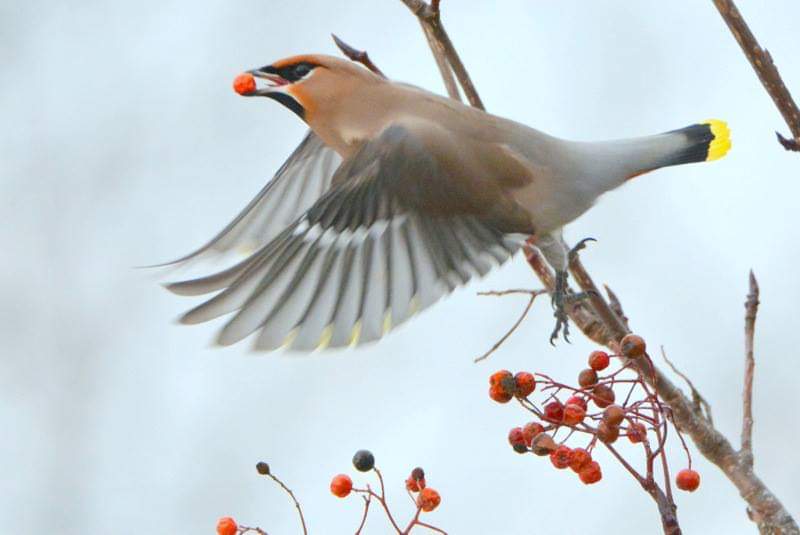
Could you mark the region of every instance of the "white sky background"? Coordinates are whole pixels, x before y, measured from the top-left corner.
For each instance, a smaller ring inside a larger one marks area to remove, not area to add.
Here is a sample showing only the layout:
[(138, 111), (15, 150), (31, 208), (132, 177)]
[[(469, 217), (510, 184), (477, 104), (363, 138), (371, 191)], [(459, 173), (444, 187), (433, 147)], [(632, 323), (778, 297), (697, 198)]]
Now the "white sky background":
[[(519, 407), (496, 405), (486, 395), (488, 374), (498, 368), (539, 370), (572, 381), (594, 347), (576, 334), (573, 345), (547, 343), (553, 316), (544, 299), (517, 333), (488, 363), (471, 363), (514, 323), (525, 298), (478, 298), (478, 290), (538, 286), (522, 257), (446, 299), (371, 348), (299, 358), (247, 353), (247, 343), (223, 350), (207, 348), (217, 324), (188, 328), (171, 322), (194, 301), (167, 294), (151, 274), (131, 267), (171, 259), (204, 242), (243, 207), (301, 139), (305, 126), (272, 100), (238, 98), (229, 87), (236, 73), (299, 52), (335, 52), (330, 31), (368, 52), (390, 77), (444, 91), (416, 21), (399, 1), (3, 2), (0, 6), (0, 242), (4, 253), (0, 268), (0, 426), (0, 524), (23, 533), (212, 533), (217, 517), (228, 514), (276, 534), (297, 532), (296, 514), (287, 497), (252, 468), (262, 458), (297, 492), (314, 533), (352, 533), (362, 513), (358, 499), (338, 500), (327, 491), (331, 475), (350, 469), (355, 449), (371, 448), (387, 479), (390, 498), (401, 519), (412, 511), (402, 483), (412, 466), (421, 465), (444, 500), (426, 519), (455, 533), (654, 533), (660, 530), (655, 506), (621, 467), (601, 452), (604, 480), (591, 488), (552, 468), (548, 460), (513, 454), (506, 441), (507, 430), (529, 420)], [(755, 447), (757, 471), (797, 518), (800, 514), (797, 397), (798, 259), (797, 198), (800, 193), (800, 158), (779, 148), (772, 131), (787, 129), (710, 1), (527, 1), (489, 2), (444, 0), (444, 20), (489, 110), (563, 137), (591, 140), (658, 133), (714, 116), (729, 120), (735, 141), (732, 152), (718, 163), (673, 168), (648, 175), (609, 195), (567, 231), (568, 240), (597, 237), (583, 257), (598, 282), (609, 282), (621, 298), (634, 327), (655, 350), (661, 344), (713, 404), (716, 423), (737, 444), (740, 429), (744, 298), (748, 268), (753, 267), (763, 287), (756, 342)], [(686, 533), (754, 533), (740, 498), (720, 472), (695, 454), (704, 481), (698, 493), (677, 495), (679, 517)], [(772, 53), (789, 87), (800, 97), (797, 1), (738, 2), (756, 34)], [(368, 522), (368, 533), (387, 532), (377, 508)], [(683, 467), (681, 451), (672, 443), (673, 471)]]

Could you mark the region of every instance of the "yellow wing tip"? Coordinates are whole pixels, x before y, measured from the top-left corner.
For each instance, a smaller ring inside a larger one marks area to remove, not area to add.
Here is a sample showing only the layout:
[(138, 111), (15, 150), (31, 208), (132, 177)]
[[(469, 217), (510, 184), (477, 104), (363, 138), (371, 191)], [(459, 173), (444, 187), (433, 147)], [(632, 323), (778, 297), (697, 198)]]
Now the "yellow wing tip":
[(725, 156), (731, 147), (730, 129), (725, 121), (714, 119), (710, 119), (702, 123), (709, 125), (713, 138), (709, 145), (706, 161), (710, 161), (717, 160)]

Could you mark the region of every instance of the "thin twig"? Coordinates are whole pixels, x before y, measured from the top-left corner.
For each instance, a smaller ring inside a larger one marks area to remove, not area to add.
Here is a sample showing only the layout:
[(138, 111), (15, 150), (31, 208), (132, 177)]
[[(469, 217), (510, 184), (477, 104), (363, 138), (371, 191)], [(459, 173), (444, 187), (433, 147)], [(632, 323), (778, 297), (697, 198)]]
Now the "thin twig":
[(301, 523), (302, 530), (304, 535), (308, 533), (306, 524), (301, 506), (291, 489), (288, 488), (281, 480), (271, 473), (267, 474), (273, 481), (274, 481), (291, 497), (298, 512)]
[[(530, 298), (526, 307), (518, 319), (505, 335), (500, 338), (489, 350), (480, 356), (474, 359), (475, 364), (489, 357), (493, 353), (512, 335), (527, 316), (537, 296), (547, 292), (544, 290), (538, 290), (536, 291), (529, 291), (530, 295)], [(496, 292), (492, 294), (487, 293), (484, 295), (502, 295), (502, 292)], [(512, 290), (511, 292), (518, 292), (518, 290)]]
[(745, 317), (745, 367), (743, 397), (743, 418), (740, 453), (742, 460), (748, 467), (752, 468), (753, 464), (752, 439), (753, 422), (752, 409), (752, 393), (755, 361), (754, 360), (754, 341), (755, 325), (759, 302), (759, 287), (754, 274), (751, 269), (749, 277), (749, 291), (745, 305), (746, 312)]
[(369, 493), (366, 496), (362, 495), (361, 496), (365, 503), (364, 511), (362, 517), (361, 521), (354, 535), (360, 535), (365, 525), (367, 519), (369, 507), (371, 502), (372, 497)]
[(456, 100), (461, 101), (461, 98), (457, 83), (454, 77), (452, 69), (445, 55), (444, 49), (439, 41), (434, 37), (429, 25), (420, 20), (420, 24), (435, 60), (449, 97)]
[(660, 347), (663, 359), (673, 371), (685, 381), (690, 389), (692, 397), (693, 404), (698, 414), (707, 419), (709, 423), (713, 425), (713, 418), (710, 404), (707, 401), (699, 392), (691, 380), (675, 366), (675, 365), (667, 356), (663, 346)]
[(362, 50), (357, 50), (342, 40), (334, 34), (331, 35), (335, 43), (345, 56), (351, 60), (362, 64), (368, 69), (383, 78), (387, 78), (384, 74), (370, 59), (367, 52)]
[(800, 151), (800, 112), (784, 82), (768, 51), (762, 48), (736, 6), (733, 0), (713, 0), (716, 7), (743, 51), (767, 92), (770, 96), (792, 132), (794, 139), (788, 139), (776, 132), (778, 139), (787, 150)]

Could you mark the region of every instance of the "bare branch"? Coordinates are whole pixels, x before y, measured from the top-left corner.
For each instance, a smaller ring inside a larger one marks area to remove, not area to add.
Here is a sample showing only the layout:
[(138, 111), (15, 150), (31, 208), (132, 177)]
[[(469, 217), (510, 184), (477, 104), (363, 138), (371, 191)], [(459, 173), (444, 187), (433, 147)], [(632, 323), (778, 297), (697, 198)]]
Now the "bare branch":
[(755, 71), (764, 87), (774, 102), (792, 133), (795, 139), (787, 139), (777, 132), (778, 140), (787, 150), (800, 151), (800, 112), (771, 57), (770, 53), (762, 48), (736, 6), (733, 0), (712, 0)]
[(690, 389), (692, 395), (692, 399), (695, 411), (700, 415), (708, 420), (709, 423), (713, 425), (713, 419), (710, 405), (699, 392), (690, 379), (675, 366), (667, 356), (662, 345), (661, 350), (662, 357), (674, 373), (681, 377), (686, 382)]
[(608, 297), (609, 305), (614, 312), (620, 319), (623, 323), (626, 329), (630, 330), (628, 317), (625, 314), (620, 301), (616, 294), (608, 285), (604, 284), (604, 288)]
[[(536, 291), (529, 291), (530, 297), (529, 301), (523, 312), (518, 319), (504, 336), (501, 337), (492, 347), (492, 348), (480, 356), (475, 358), (474, 361), (476, 363), (486, 359), (493, 353), (512, 335), (527, 316), (537, 296), (541, 295), (543, 293), (547, 293), (546, 290), (538, 290)], [(483, 295), (503, 295), (503, 292), (495, 292), (493, 293), (487, 293)], [(512, 290), (504, 293), (507, 294), (513, 292), (518, 292), (518, 290)]]
[(331, 35), (335, 43), (345, 56), (353, 61), (360, 63), (368, 69), (383, 78), (387, 78), (384, 74), (371, 60), (366, 51), (360, 51), (352, 47), (334, 34)]
[(752, 394), (754, 371), (754, 340), (755, 324), (759, 303), (759, 285), (751, 269), (749, 277), (749, 292), (745, 305), (746, 312), (745, 317), (745, 369), (743, 395), (743, 419), (740, 454), (743, 463), (752, 469), (753, 465), (752, 440), (753, 419), (752, 412)]
[(303, 512), (301, 506), (299, 502), (296, 498), (292, 490), (287, 487), (281, 480), (271, 473), (265, 474), (272, 479), (289, 495), (293, 502), (298, 512), (301, 523), (302, 531), (304, 535), (308, 534), (307, 527), (305, 521)]

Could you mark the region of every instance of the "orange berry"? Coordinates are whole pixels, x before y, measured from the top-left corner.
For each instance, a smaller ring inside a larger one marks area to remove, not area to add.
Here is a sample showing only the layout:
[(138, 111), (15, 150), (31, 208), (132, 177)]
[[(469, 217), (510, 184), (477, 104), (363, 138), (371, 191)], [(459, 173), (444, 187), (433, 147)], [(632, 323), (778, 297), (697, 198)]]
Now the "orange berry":
[(330, 485), (331, 493), (340, 498), (343, 498), (349, 495), (352, 489), (352, 481), (350, 477), (344, 474), (339, 474), (334, 477)]
[(570, 466), (571, 458), (571, 449), (565, 445), (561, 445), (550, 453), (550, 459), (552, 464), (558, 469), (564, 469)]
[(490, 386), (493, 386), (497, 384), (501, 384), (511, 378), (513, 379), (513, 376), (510, 371), (506, 370), (499, 370), (494, 373), (490, 376), (489, 381)]
[(563, 419), (564, 413), (564, 407), (559, 401), (555, 400), (545, 405), (544, 410), (544, 418), (549, 421), (555, 423), (561, 423)]
[(592, 389), (592, 399), (599, 408), (604, 408), (614, 403), (615, 399), (615, 394), (611, 387), (604, 385), (598, 385)]
[(565, 405), (573, 404), (582, 407), (586, 411), (588, 410), (588, 406), (587, 402), (585, 398), (580, 396), (573, 396), (566, 400)]
[(489, 395), (491, 399), (499, 403), (507, 403), (513, 398), (512, 394), (507, 392), (502, 385), (498, 384), (496, 385), (492, 385), (489, 390)]
[(576, 425), (582, 422), (585, 417), (586, 413), (585, 409), (579, 405), (573, 404), (567, 404), (564, 409), (563, 414), (563, 423), (569, 425)]
[(610, 357), (606, 352), (602, 351), (593, 351), (589, 356), (588, 361), (589, 367), (597, 371), (600, 371), (608, 367), (610, 361)]
[(233, 87), (236, 92), (241, 95), (246, 95), (251, 93), (256, 90), (256, 83), (255, 79), (252, 74), (248, 73), (242, 73), (235, 78), (233, 83)]
[(625, 411), (621, 406), (612, 404), (605, 408), (603, 415), (603, 420), (610, 425), (614, 426), (618, 426), (624, 419)]
[(238, 526), (234, 519), (230, 517), (223, 517), (218, 520), (217, 526), (217, 531), (218, 535), (236, 535), (238, 530)]
[(602, 479), (602, 474), (599, 463), (592, 461), (588, 465), (584, 466), (579, 472), (579, 477), (582, 482), (587, 485), (595, 483)]
[(490, 386), (489, 393), (490, 398), (499, 403), (506, 403), (512, 399), (516, 390), (516, 382), (514, 376), (507, 370), (500, 370), (491, 375), (489, 379)]
[(519, 453), (525, 453), (527, 450), (526, 443), (523, 431), (519, 426), (515, 428), (511, 429), (508, 435), (508, 440), (514, 450)]
[(592, 458), (589, 452), (582, 448), (576, 448), (571, 451), (569, 466), (574, 472), (578, 473), (585, 467), (592, 462)]
[(522, 428), (523, 436), (525, 440), (525, 444), (530, 447), (532, 443), (533, 438), (540, 434), (540, 433), (544, 432), (544, 427), (540, 423), (536, 422), (529, 422)]
[[(408, 490), (412, 492), (418, 492), (420, 489), (419, 482), (411, 477), (410, 477), (406, 480), (405, 484), (407, 489)], [(420, 480), (424, 482), (424, 479)], [(421, 488), (424, 488), (424, 484), (423, 487)]]
[(579, 385), (583, 388), (586, 388), (597, 384), (598, 378), (596, 371), (590, 368), (588, 368), (583, 370), (579, 373), (578, 380)]
[(528, 372), (519, 372), (514, 376), (516, 390), (515, 394), (517, 397), (524, 398), (529, 396), (535, 390), (536, 383), (534, 375)]
[(431, 488), (424, 488), (417, 497), (417, 505), (425, 512), (430, 512), (437, 508), (441, 501), (441, 497), (437, 491)]
[(630, 425), (627, 431), (627, 436), (631, 443), (640, 443), (644, 441), (646, 436), (647, 431), (645, 425), (638, 423), (634, 423)]
[(696, 491), (700, 484), (700, 476), (698, 472), (690, 469), (683, 469), (676, 475), (676, 485), (679, 489), (690, 492)]
[(623, 355), (629, 358), (636, 358), (645, 354), (646, 348), (646, 344), (643, 338), (634, 334), (628, 334), (621, 340), (620, 345), (621, 351)]

